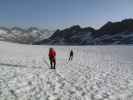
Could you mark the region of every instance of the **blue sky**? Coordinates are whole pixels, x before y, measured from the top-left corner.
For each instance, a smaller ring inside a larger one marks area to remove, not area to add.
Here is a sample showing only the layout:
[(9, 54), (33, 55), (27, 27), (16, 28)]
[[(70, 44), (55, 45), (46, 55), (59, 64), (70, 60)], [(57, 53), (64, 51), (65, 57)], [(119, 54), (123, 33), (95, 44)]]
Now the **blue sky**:
[(5, 26), (10, 27), (14, 26), (25, 27), (35, 26), (41, 28), (55, 29), (60, 28), (65, 28), (70, 26), (79, 24), (83, 27), (87, 26), (91, 26), (95, 28), (98, 28), (104, 24), (108, 21), (119, 21), (126, 18), (133, 18), (133, 0), (0, 0), (0, 26)]

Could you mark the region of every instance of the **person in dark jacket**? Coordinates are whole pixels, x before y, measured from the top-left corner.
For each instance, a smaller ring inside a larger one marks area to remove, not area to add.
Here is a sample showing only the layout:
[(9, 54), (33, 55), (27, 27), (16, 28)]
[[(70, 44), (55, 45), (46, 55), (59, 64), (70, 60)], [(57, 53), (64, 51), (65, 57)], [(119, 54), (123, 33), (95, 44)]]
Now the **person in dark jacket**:
[(49, 57), (51, 68), (51, 69), (55, 69), (56, 63), (56, 53), (54, 49), (52, 48), (50, 48), (49, 51)]
[(69, 61), (72, 61), (73, 59), (73, 53), (74, 55), (73, 50), (71, 50), (70, 53), (69, 57)]

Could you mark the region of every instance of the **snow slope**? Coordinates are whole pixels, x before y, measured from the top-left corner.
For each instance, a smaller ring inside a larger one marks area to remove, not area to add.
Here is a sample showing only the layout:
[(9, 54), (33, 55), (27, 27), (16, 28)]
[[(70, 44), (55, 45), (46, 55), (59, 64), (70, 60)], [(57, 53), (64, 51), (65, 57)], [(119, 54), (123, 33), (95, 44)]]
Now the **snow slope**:
[[(22, 45), (18, 44), (14, 44), (0, 41), (0, 100), (133, 100), (133, 46), (54, 46), (57, 52), (57, 69), (53, 70), (49, 69), (49, 63), (47, 55), (50, 46)], [(69, 52), (71, 48), (74, 50), (74, 58), (72, 62), (67, 62)]]

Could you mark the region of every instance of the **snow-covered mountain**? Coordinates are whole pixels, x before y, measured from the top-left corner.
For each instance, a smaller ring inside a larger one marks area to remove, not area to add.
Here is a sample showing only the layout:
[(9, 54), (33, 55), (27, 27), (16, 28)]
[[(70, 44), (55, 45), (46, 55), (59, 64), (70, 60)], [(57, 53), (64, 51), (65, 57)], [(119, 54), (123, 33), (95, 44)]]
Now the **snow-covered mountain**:
[(53, 34), (50, 38), (46, 39), (43, 40), (36, 43), (34, 44), (55, 44), (55, 45), (57, 44), (62, 45), (66, 44), (71, 45), (80, 45), (84, 44), (85, 40), (89, 40), (88, 44), (90, 42), (91, 44), (92, 37), (91, 39), (91, 35), (95, 30), (93, 28), (89, 27), (85, 28), (82, 28), (78, 25), (74, 25), (76, 26), (73, 26), (69, 28), (62, 30), (58, 30), (54, 33)]
[(133, 44), (133, 19), (128, 19), (124, 20), (120, 22), (109, 22), (107, 23), (98, 30), (93, 33), (92, 36), (94, 39), (95, 44)]
[(37, 44), (47, 44), (64, 45), (90, 45), (88, 44), (95, 45), (100, 45), (117, 44), (133, 44), (133, 19), (126, 19), (120, 22), (109, 22), (102, 26), (100, 29), (96, 30), (90, 27), (85, 28), (81, 28), (79, 25), (73, 26), (69, 28), (62, 30), (57, 30), (49, 39), (45, 39), (41, 41), (34, 43)]
[(1, 27), (0, 28), (0, 40), (15, 42), (29, 44), (41, 44), (64, 45), (101, 45), (120, 44), (133, 44), (133, 19), (126, 19), (119, 22), (108, 22), (99, 29), (97, 30), (93, 28), (89, 27), (83, 28), (78, 25), (75, 25), (69, 28), (68, 28), (61, 30), (58, 29), (57, 31), (50, 31), (46, 29), (45, 30), (41, 30), (35, 27), (31, 27), (27, 29), (23, 29), (18, 27), (14, 27), (10, 29), (9, 28)]
[(14, 27), (10, 29), (9, 28), (1, 27), (0, 28), (0, 40), (15, 42), (22, 43), (30, 44), (36, 41), (41, 41), (39, 40), (45, 39), (51, 36), (54, 32), (55, 31), (50, 31), (46, 29), (45, 30), (41, 30), (35, 27), (31, 27), (27, 29), (23, 29), (18, 27)]

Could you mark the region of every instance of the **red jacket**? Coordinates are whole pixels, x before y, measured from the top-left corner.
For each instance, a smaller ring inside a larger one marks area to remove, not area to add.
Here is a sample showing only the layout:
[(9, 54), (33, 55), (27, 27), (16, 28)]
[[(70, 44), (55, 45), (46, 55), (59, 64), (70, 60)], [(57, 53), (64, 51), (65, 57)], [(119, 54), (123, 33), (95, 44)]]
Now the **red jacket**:
[(56, 54), (55, 50), (50, 50), (49, 53), (49, 57), (51, 58), (55, 58)]

